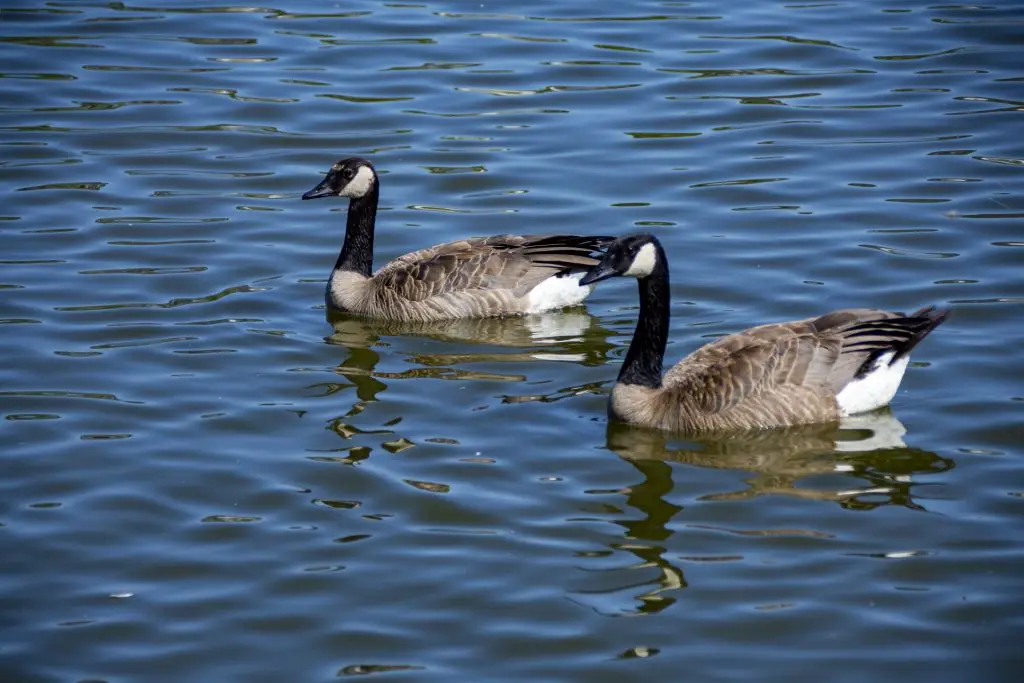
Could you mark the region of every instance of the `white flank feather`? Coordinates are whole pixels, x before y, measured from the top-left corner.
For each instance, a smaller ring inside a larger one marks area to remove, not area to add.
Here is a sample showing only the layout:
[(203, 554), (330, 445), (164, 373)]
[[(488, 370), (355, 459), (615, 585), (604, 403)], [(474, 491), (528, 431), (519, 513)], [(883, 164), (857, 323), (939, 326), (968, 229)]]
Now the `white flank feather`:
[(886, 405), (892, 400), (900, 384), (909, 361), (909, 357), (905, 356), (890, 364), (895, 352), (890, 352), (882, 355), (875, 360), (873, 368), (864, 376), (854, 380), (845, 386), (836, 397), (842, 415), (850, 415), (870, 411)]
[(525, 313), (538, 313), (561, 308), (581, 303), (592, 291), (592, 285), (580, 286), (579, 282), (585, 273), (580, 272), (567, 275), (548, 277), (527, 293), (528, 301)]

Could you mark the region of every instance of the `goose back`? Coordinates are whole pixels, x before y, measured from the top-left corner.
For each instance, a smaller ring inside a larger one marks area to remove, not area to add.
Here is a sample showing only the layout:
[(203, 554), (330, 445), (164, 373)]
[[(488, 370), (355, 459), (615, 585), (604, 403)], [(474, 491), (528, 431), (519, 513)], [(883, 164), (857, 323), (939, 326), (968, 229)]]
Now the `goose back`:
[(599, 261), (594, 257), (612, 238), (565, 235), (502, 235), (464, 239), (419, 250), (399, 257), (386, 264), (371, 277), (339, 269), (333, 271), (328, 290), (328, 303), (339, 309), (366, 314), (376, 318), (415, 321), (535, 313), (581, 302), (592, 289), (577, 283), (584, 272)]
[(721, 338), (694, 351), (667, 372), (660, 389), (619, 383), (613, 390), (610, 413), (621, 421), (658, 426), (682, 432), (706, 432), (775, 427), (833, 421), (848, 413), (839, 399), (845, 389), (874, 372), (894, 367), (890, 394), (871, 397), (878, 405), (889, 403), (901, 378), (909, 351), (945, 318), (947, 313), (928, 307), (909, 315), (873, 309), (843, 309), (814, 318), (758, 326)]

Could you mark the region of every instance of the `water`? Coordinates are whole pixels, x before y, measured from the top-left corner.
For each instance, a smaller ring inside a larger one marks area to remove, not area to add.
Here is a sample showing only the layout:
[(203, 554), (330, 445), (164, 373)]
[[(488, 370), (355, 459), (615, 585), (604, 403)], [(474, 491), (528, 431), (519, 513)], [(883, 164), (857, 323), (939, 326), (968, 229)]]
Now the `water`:
[[(388, 680), (707, 681), (1017, 680), (1024, 613), (1022, 287), (1022, 12), (1007, 2), (967, 5), (839, 3), (290, 3), (286, 9), (185, 2), (127, 4), (73, 2), (7, 3), (0, 12), (2, 189), (0, 435), (0, 681), (318, 681), (375, 673)], [(723, 442), (687, 442), (606, 423), (604, 404), (636, 319), (636, 286), (619, 280), (601, 286), (586, 307), (555, 315), (409, 329), (325, 316), (322, 285), (342, 239), (345, 203), (298, 201), (334, 160), (355, 154), (371, 157), (383, 174), (376, 263), (425, 245), (472, 234), (550, 231), (658, 233), (673, 260), (671, 362), (717, 334), (848, 306), (951, 306), (954, 317), (921, 346), (891, 412), (868, 423)]]

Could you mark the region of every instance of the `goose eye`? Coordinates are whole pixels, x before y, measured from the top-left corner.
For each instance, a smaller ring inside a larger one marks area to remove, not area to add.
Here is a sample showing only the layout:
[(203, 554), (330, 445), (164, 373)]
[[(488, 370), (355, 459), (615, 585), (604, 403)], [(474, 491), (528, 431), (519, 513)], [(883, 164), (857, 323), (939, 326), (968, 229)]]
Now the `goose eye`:
[(351, 180), (354, 176), (355, 174), (354, 170), (350, 168), (346, 168), (343, 173), (343, 177), (347, 180)]

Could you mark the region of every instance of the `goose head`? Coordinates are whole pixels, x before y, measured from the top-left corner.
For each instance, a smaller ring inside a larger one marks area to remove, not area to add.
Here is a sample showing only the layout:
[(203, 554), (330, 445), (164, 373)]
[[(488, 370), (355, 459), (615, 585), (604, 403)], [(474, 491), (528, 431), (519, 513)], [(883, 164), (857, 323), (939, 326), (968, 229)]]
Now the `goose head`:
[(340, 160), (333, 165), (324, 178), (317, 186), (302, 195), (304, 200), (333, 196), (346, 197), (354, 200), (363, 198), (371, 194), (377, 186), (378, 178), (373, 166), (370, 161), (356, 157)]
[(650, 234), (635, 234), (616, 239), (607, 249), (601, 261), (585, 273), (579, 284), (584, 285), (592, 284), (615, 276), (626, 276), (642, 279), (651, 275), (665, 256), (656, 237)]

